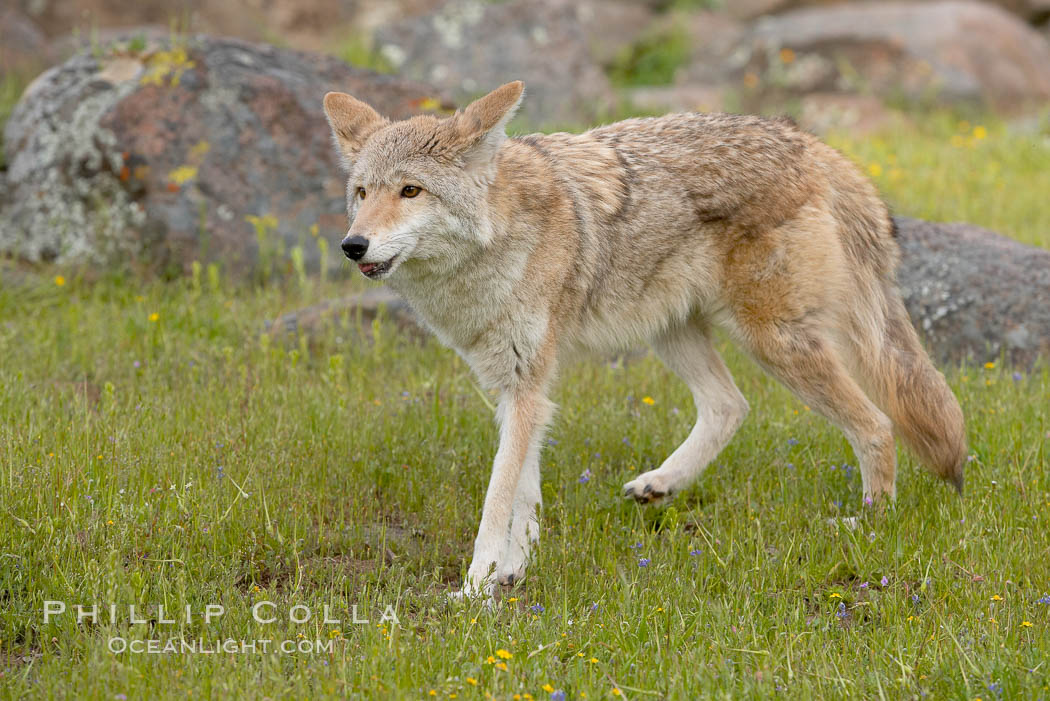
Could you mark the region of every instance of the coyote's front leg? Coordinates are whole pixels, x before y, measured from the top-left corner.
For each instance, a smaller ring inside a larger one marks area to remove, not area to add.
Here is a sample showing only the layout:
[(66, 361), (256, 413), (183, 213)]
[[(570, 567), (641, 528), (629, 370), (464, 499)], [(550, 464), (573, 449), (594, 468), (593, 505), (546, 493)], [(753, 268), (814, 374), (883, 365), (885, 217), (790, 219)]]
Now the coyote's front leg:
[(530, 446), (519, 480), (513, 508), (512, 520), (506, 549), (497, 569), (497, 579), (500, 584), (510, 585), (519, 580), (524, 576), (532, 545), (539, 537), (540, 524), (538, 511), (542, 502), (540, 478), (539, 458), (541, 437)]
[(474, 546), (473, 558), (462, 591), (464, 596), (493, 595), (496, 584), (494, 569), (504, 560), (519, 482), (525, 461), (536, 455), (552, 406), (545, 396), (543, 382), (528, 388), (516, 388), (504, 394), (498, 412), (500, 427), (500, 441), (484, 503), (480, 525)]

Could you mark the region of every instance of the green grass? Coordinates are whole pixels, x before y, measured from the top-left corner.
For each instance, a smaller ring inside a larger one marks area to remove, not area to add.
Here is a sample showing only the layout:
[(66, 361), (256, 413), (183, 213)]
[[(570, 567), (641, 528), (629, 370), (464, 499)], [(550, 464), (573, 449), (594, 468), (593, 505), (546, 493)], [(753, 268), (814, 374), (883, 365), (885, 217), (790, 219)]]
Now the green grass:
[[(967, 414), (973, 460), (963, 501), (903, 457), (897, 506), (882, 516), (863, 509), (854, 458), (842, 436), (731, 350), (728, 360), (754, 411), (738, 435), (694, 488), (664, 510), (641, 508), (620, 499), (620, 484), (659, 463), (687, 433), (692, 416), (687, 390), (650, 356), (628, 364), (584, 363), (567, 369), (556, 397), (562, 407), (543, 458), (544, 534), (529, 576), (493, 610), (449, 608), (443, 598), (465, 571), (495, 443), (492, 417), (463, 362), (431, 341), (414, 342), (379, 322), (366, 342), (353, 318), (291, 344), (260, 334), (261, 321), (337, 289), (202, 289), (191, 281), (134, 285), (35, 278), (0, 291), (0, 405), (3, 463), (0, 473), (1, 640), (5, 695), (167, 696), (235, 694), (311, 696), (326, 694), (480, 696), (542, 693), (543, 684), (599, 699), (618, 687), (629, 697), (765, 696), (782, 686), (791, 697), (929, 693), (938, 698), (980, 695), (994, 682), (1011, 697), (1045, 694), (1050, 650), (1050, 607), (1036, 602), (1050, 591), (1048, 450), (1050, 375), (1045, 369), (1013, 379), (1008, 369), (961, 369), (950, 376)], [(114, 655), (106, 647), (111, 637), (333, 641), (326, 654)], [(71, 614), (43, 623), (43, 601), (138, 604), (150, 614), (223, 604), (227, 613), (211, 624), (131, 625), (124, 607), (115, 624), (78, 625)], [(287, 612), (298, 603), (319, 614), (329, 604), (341, 625), (291, 624)], [(276, 603), (281, 622), (253, 624), (250, 607), (260, 599)], [(860, 515), (858, 532), (831, 527), (826, 518)], [(376, 627), (385, 605), (395, 606), (401, 626)], [(512, 652), (506, 672), (485, 661), (500, 648)], [(350, 625), (345, 606), (355, 604), (370, 625)]]
[(981, 225), (1029, 244), (1050, 248), (1050, 207), (1046, 206), (1050, 183), (1050, 134), (1010, 127), (1001, 120), (992, 118), (968, 121), (946, 111), (925, 115), (916, 115), (907, 125), (872, 136), (858, 137), (840, 133), (831, 135), (828, 141), (854, 158), (872, 177), (896, 212), (937, 221), (964, 221)]
[(688, 35), (681, 28), (664, 31), (651, 32), (634, 44), (625, 47), (618, 53), (608, 71), (609, 78), (615, 86), (622, 87), (645, 85), (666, 85), (672, 83), (675, 73), (688, 59), (690, 49)]
[(334, 48), (332, 53), (344, 61), (356, 67), (363, 68), (384, 74), (390, 74), (395, 72), (395, 67), (380, 51), (376, 49), (371, 39), (352, 32)]
[(5, 125), (29, 80), (19, 72), (7, 72), (0, 76), (0, 169), (3, 169), (6, 163), (5, 151), (3, 145), (3, 132)]
[[(1050, 416), (1050, 373), (1045, 366), (1016, 376), (1010, 367), (947, 369), (967, 416), (971, 454), (964, 500), (901, 454), (898, 504), (883, 514), (863, 507), (855, 460), (843, 436), (729, 347), (725, 355), (753, 411), (736, 438), (696, 484), (665, 509), (641, 508), (620, 498), (620, 485), (661, 461), (688, 433), (693, 415), (687, 390), (650, 355), (629, 363), (589, 362), (567, 367), (555, 397), (561, 407), (543, 456), (544, 530), (529, 576), (494, 607), (451, 608), (444, 598), (465, 573), (497, 437), (490, 410), (463, 362), (431, 340), (414, 340), (384, 321), (363, 325), (352, 316), (303, 338), (272, 338), (262, 332), (263, 319), (362, 287), (358, 281), (322, 281), (305, 275), (256, 287), (234, 285), (215, 273), (159, 282), (0, 268), (0, 642), (0, 697), (367, 697), (549, 698), (545, 684), (572, 699), (717, 697), (886, 698), (1033, 698), (1050, 696), (1050, 606), (1038, 601), (1050, 593)], [(974, 220), (1027, 241), (1048, 246), (1037, 141), (989, 124), (986, 138), (953, 147), (954, 122), (860, 140), (834, 139), (865, 167), (880, 163), (879, 185), (901, 213)], [(115, 639), (275, 641), (253, 654), (113, 654), (107, 646)], [(155, 620), (161, 603), (178, 623), (131, 624), (127, 606)], [(259, 600), (275, 603), (278, 622), (256, 624), (250, 610)], [(77, 624), (72, 604), (102, 604), (99, 621)], [(42, 607), (47, 600), (68, 602), (70, 610), (45, 624)], [(279, 652), (281, 641), (331, 647), (302, 654)], [(993, 156), (1001, 163), (998, 181), (972, 170)], [(315, 617), (302, 625), (288, 620), (294, 605), (307, 606)], [(856, 532), (827, 524), (840, 516), (860, 516)], [(400, 625), (377, 625), (386, 605), (394, 606)], [(223, 617), (202, 621), (208, 603), (225, 606)], [(318, 621), (326, 604), (339, 625)], [(351, 605), (369, 624), (351, 624)], [(121, 606), (113, 623), (105, 606)]]

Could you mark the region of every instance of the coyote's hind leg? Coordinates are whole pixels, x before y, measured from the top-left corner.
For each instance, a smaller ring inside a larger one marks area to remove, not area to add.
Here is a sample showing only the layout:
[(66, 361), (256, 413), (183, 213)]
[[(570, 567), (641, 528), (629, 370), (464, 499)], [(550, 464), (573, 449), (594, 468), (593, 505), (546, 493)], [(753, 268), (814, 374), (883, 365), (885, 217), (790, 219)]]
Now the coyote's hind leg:
[(865, 498), (874, 499), (887, 496), (891, 501), (895, 496), (896, 449), (890, 420), (877, 408), (851, 376), (832, 343), (823, 337), (819, 331), (801, 324), (781, 323), (750, 335), (750, 349), (763, 366), (802, 400), (842, 430), (858, 457)]
[(671, 329), (653, 343), (654, 349), (666, 366), (681, 377), (691, 390), (697, 410), (696, 423), (686, 439), (664, 462), (658, 469), (644, 473), (624, 486), (624, 494), (643, 503), (661, 500), (687, 487), (727, 444), (748, 413), (748, 404), (735, 385), (729, 372), (713, 345), (706, 325), (696, 320)]

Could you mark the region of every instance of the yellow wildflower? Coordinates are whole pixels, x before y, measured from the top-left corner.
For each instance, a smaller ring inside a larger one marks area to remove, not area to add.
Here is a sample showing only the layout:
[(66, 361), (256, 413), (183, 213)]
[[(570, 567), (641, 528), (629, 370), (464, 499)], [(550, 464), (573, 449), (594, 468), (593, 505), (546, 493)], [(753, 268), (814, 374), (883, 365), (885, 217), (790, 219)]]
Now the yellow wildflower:
[(997, 594), (991, 597), (992, 602), (993, 601), (1002, 601), (1003, 599), (1004, 598)]
[(650, 396), (647, 396), (643, 397), (642, 402), (647, 405), (651, 406), (655, 404), (655, 400), (651, 397)]
[(554, 692), (554, 688), (551, 684), (547, 683), (541, 687), (543, 691), (547, 692), (548, 693), (552, 693)]
[(974, 127), (973, 132), (974, 139), (981, 140), (987, 137), (987, 129), (983, 126), (979, 125)]
[(1024, 627), (1032, 627), (1033, 625), (1032, 623), (1026, 620), (1021, 622), (1021, 626)]
[(159, 319), (159, 313), (154, 312), (149, 315), (148, 320), (151, 322), (157, 322)]
[(197, 167), (189, 165), (184, 165), (176, 168), (168, 173), (168, 179), (170, 182), (180, 186), (197, 177), (198, 171)]
[(57, 275), (54, 279), (54, 283), (58, 286), (60, 287), (64, 285), (66, 281), (66, 280), (63, 276), (59, 275)]
[(507, 666), (505, 662), (498, 662), (500, 663), (496, 663), (495, 667), (498, 669), (505, 671), (507, 670)]
[(502, 659), (511, 659), (514, 654), (505, 649), (500, 648), (496, 652), (496, 656)]
[(477, 686), (479, 682), (475, 679), (471, 677), (467, 677), (465, 681), (473, 686)]
[(795, 53), (792, 49), (788, 48), (782, 48), (779, 53), (779, 57), (781, 61), (786, 64), (792, 63), (795, 59)]
[(426, 97), (420, 103), (420, 109), (426, 111), (434, 111), (439, 109), (442, 104), (440, 99), (433, 97)]

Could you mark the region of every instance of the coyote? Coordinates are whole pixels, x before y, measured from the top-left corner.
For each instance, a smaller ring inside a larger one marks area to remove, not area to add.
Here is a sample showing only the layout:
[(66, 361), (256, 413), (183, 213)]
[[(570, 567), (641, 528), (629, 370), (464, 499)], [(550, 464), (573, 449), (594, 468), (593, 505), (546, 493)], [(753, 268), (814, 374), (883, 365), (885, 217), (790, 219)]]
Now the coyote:
[(873, 186), (839, 153), (784, 119), (691, 113), (622, 121), (578, 134), (538, 134), (509, 138), (504, 130), (523, 98), (523, 83), (512, 81), (448, 117), (418, 116), (393, 123), (350, 95), (328, 92), (323, 105), (346, 173), (349, 228), (341, 248), (367, 278), (385, 282), (404, 297), (430, 329), (469, 363), (484, 387), (498, 390), (499, 443), (462, 595), (487, 595), (523, 576), (531, 545), (539, 536), (540, 446), (554, 407), (548, 398), (559, 364), (576, 350), (607, 352), (645, 343), (691, 388), (698, 417), (686, 440), (658, 467), (625, 484), (624, 494), (643, 503), (660, 501), (687, 487), (725, 446), (750, 410), (712, 342), (712, 329), (719, 326), (761, 366), (845, 433), (859, 460), (865, 499), (895, 498), (895, 431), (935, 474), (962, 489), (966, 447), (962, 412), (956, 398), (921, 346), (896, 288), (895, 271), (900, 254), (894, 224)]

